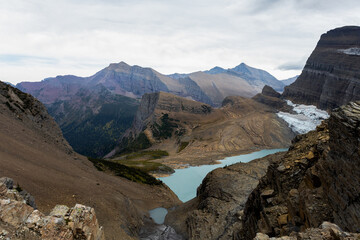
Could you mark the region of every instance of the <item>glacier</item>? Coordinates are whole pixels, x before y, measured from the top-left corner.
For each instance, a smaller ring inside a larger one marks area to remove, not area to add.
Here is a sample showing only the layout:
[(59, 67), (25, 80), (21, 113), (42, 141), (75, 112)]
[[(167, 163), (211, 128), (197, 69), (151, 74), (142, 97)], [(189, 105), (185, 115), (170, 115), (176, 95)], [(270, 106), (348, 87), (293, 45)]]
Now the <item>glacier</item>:
[(354, 47), (353, 48), (345, 49), (339, 49), (338, 51), (345, 54), (350, 55), (355, 55), (360, 56), (360, 48)]
[(278, 111), (277, 115), (285, 121), (294, 132), (299, 134), (303, 134), (316, 129), (316, 127), (320, 124), (322, 120), (329, 118), (329, 114), (325, 111), (319, 109), (312, 105), (294, 104), (290, 100), (286, 100), (288, 105), (291, 106), (296, 114)]

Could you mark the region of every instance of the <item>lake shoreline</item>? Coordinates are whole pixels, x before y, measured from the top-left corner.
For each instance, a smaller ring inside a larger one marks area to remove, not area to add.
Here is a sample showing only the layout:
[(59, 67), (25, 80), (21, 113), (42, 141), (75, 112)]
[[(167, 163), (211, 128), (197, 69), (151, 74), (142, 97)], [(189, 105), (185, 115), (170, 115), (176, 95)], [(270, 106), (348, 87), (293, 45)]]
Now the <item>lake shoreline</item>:
[(201, 183), (204, 178), (208, 173), (217, 168), (223, 167), (234, 164), (240, 162), (249, 162), (256, 159), (261, 158), (274, 153), (278, 152), (287, 151), (287, 148), (283, 148), (279, 149), (266, 149), (250, 153), (229, 157), (219, 160), (217, 160), (218, 164), (209, 164), (197, 166), (190, 166), (186, 168), (179, 169), (175, 169), (174, 173), (168, 176), (164, 177), (159, 177), (158, 179), (168, 186), (179, 198), (183, 202), (190, 200), (196, 196), (196, 190)]

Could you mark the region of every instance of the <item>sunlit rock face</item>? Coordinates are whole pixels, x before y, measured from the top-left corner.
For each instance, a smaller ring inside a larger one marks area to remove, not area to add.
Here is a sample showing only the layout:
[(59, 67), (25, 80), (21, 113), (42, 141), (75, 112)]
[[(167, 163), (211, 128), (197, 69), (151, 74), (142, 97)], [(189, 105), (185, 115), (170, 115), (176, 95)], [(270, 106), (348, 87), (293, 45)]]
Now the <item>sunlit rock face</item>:
[(308, 59), (304, 68), (298, 79), (292, 84), (286, 87), (282, 97), (292, 100), (295, 103), (314, 105), (320, 108), (329, 110), (346, 104), (351, 101), (355, 101), (360, 99), (360, 27), (348, 26), (329, 31), (322, 35), (314, 51)]

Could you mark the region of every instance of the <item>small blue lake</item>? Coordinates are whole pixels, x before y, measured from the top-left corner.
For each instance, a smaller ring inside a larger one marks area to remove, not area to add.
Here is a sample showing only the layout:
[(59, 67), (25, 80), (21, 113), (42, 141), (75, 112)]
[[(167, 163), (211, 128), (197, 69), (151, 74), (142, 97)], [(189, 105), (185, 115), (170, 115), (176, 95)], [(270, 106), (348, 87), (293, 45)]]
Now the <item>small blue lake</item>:
[(228, 157), (222, 160), (220, 160), (221, 164), (209, 165), (205, 165), (193, 167), (189, 167), (184, 169), (176, 169), (174, 173), (167, 177), (158, 178), (162, 181), (168, 186), (169, 186), (174, 193), (178, 196), (181, 201), (185, 202), (190, 200), (196, 196), (196, 191), (198, 187), (202, 182), (205, 176), (211, 171), (217, 168), (222, 167), (236, 163), (241, 162), (248, 162), (255, 159), (261, 158), (274, 153), (279, 152), (287, 151), (287, 149), (272, 149), (268, 150), (263, 150), (256, 152), (251, 153), (232, 157)]
[(167, 209), (163, 208), (155, 208), (157, 209), (153, 209), (149, 211), (150, 216), (154, 221), (155, 223), (159, 224), (163, 224), (165, 219), (165, 215), (166, 216), (168, 212)]

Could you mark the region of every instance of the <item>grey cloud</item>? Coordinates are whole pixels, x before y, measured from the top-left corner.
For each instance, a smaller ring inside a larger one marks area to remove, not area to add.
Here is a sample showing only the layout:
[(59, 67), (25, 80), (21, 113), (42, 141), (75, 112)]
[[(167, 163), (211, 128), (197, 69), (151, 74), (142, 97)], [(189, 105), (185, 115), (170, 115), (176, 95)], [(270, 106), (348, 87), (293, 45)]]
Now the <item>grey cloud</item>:
[(6, 63), (17, 64), (24, 64), (27, 62), (36, 62), (40, 64), (57, 64), (58, 62), (58, 60), (54, 58), (43, 57), (35, 56), (22, 55), (12, 54), (0, 54), (0, 62)]
[(277, 67), (277, 69), (286, 71), (291, 70), (302, 70), (305, 64), (302, 61), (301, 63), (299, 62), (297, 63), (289, 62), (287, 63), (281, 64), (281, 65)]
[[(21, 79), (21, 64), (32, 63), (32, 69), (38, 66), (34, 72), (25, 71), (31, 79), (41, 79), (43, 75), (60, 74), (91, 74), (99, 70), (99, 66), (105, 66), (111, 62), (125, 61), (131, 64), (153, 67), (163, 73), (195, 71), (201, 69), (209, 69), (217, 65), (231, 67), (241, 62), (279, 74), (278, 78), (285, 78), (296, 73), (290, 71), (301, 70), (305, 62), (304, 56), (309, 56), (321, 34), (333, 28), (360, 22), (360, 6), (356, 0), (337, 1), (333, 0), (216, 0), (125, 0), (46, 0), (0, 1), (0, 56), (0, 74), (7, 77), (9, 81)], [(303, 59), (295, 63), (290, 59)]]

